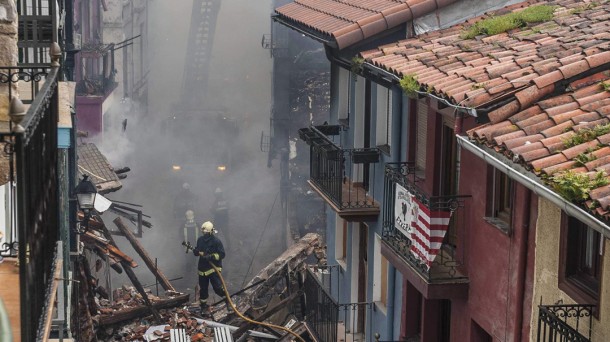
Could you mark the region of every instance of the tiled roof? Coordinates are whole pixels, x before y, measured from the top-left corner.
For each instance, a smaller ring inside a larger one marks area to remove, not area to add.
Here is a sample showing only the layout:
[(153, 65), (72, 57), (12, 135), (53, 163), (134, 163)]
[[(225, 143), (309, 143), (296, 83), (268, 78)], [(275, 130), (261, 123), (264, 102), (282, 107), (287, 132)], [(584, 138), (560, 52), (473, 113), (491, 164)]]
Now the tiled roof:
[(118, 190), (123, 186), (119, 179), (112, 166), (105, 157), (98, 149), (95, 144), (91, 143), (86, 143), (77, 146), (78, 162), (78, 167), (79, 179), (84, 174), (90, 175), (89, 179), (96, 185), (99, 193), (104, 194)]
[[(600, 171), (605, 171), (610, 176), (610, 127), (610, 89), (610, 72), (604, 71), (574, 82), (569, 85), (571, 91), (536, 103), (527, 109), (519, 112), (495, 124), (489, 123), (471, 130), (467, 133), (470, 139), (493, 149), (509, 158), (515, 163), (520, 164), (537, 176), (544, 178), (565, 171), (581, 172), (593, 177)], [(586, 203), (589, 210), (610, 220), (610, 184), (592, 190), (590, 194), (591, 200)]]
[(372, 36), (443, 7), (457, 0), (297, 0), (280, 7), (275, 10), (279, 18), (288, 22), (292, 22), (316, 33), (331, 41), (335, 41), (339, 49), (352, 45)]
[[(491, 110), (488, 114), (491, 121), (497, 123), (530, 106), (537, 101), (561, 90), (561, 85), (582, 75), (610, 65), (610, 2), (601, 4), (579, 0), (557, 0), (553, 1), (532, 1), (516, 4), (450, 28), (427, 33), (411, 39), (404, 40), (360, 53), (365, 60), (398, 76), (414, 75), (422, 91), (428, 91), (453, 103), (472, 108), (484, 108), (501, 100), (506, 101), (505, 105)], [(483, 35), (470, 39), (460, 37), (464, 30), (475, 22), (490, 16), (522, 10), (535, 4), (556, 5), (552, 20), (491, 36)]]

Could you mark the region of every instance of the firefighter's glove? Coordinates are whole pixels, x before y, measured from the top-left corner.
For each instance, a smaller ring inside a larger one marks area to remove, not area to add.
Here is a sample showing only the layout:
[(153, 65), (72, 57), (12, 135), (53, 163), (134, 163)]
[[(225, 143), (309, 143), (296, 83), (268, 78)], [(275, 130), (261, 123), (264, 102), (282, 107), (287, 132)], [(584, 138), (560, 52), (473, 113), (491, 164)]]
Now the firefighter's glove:
[(195, 256), (199, 256), (199, 250), (198, 249), (194, 249), (193, 252), (193, 253)]

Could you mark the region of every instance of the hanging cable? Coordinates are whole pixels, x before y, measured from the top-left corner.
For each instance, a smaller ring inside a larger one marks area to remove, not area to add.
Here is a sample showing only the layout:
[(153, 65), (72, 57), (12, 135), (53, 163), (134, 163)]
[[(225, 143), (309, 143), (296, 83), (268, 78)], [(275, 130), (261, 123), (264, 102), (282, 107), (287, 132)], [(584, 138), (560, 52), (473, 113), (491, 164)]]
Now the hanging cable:
[(250, 261), (250, 263), (247, 271), (242, 281), (241, 288), (243, 288), (246, 280), (251, 269), (254, 260), (258, 250), (262, 241), (262, 239), (268, 226), (270, 219), (272, 213), (278, 197), (279, 193), (279, 190), (275, 197), (274, 201), (271, 208), (264, 228), (263, 231), (259, 237), (259, 240), (257, 246), (254, 251), (254, 253)]
[(264, 322), (259, 322), (246, 317), (241, 313), (237, 309), (237, 308), (233, 302), (229, 293), (226, 286), (225, 281), (219, 269), (212, 263), (210, 263), (214, 270), (218, 275), (221, 281), (223, 286), (223, 290), (228, 301), (232, 309), (239, 317), (247, 322), (254, 324), (268, 327), (285, 331), (296, 337), (296, 338), (302, 342), (306, 342), (303, 338), (293, 331), (285, 327)]

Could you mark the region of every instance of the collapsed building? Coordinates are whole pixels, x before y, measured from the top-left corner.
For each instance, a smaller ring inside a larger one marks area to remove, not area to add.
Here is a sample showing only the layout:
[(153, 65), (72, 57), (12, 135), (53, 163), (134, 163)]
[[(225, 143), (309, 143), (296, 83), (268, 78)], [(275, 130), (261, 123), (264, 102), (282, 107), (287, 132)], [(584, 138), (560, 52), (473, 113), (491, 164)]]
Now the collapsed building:
[[(317, 234), (307, 234), (259, 272), (249, 283), (231, 296), (236, 309), (251, 321), (245, 321), (238, 315), (228, 312), (222, 299), (213, 304), (211, 317), (200, 317), (197, 298), (192, 299), (189, 294), (177, 292), (162, 272), (151, 260), (146, 251), (139, 243), (130, 228), (126, 227), (121, 218), (116, 218), (113, 222), (130, 242), (134, 250), (145, 262), (164, 291), (164, 295), (156, 296), (139, 281), (133, 270), (138, 264), (126, 253), (118, 248), (106, 225), (99, 215), (91, 219), (89, 230), (82, 237), (83, 248), (88, 251), (88, 257), (80, 258), (76, 263), (75, 278), (80, 284), (76, 296), (78, 303), (76, 316), (80, 319), (73, 324), (80, 332), (80, 341), (175, 341), (179, 335), (191, 341), (221, 341), (290, 340), (291, 334), (280, 329), (262, 328), (252, 321), (267, 321), (272, 324), (282, 326), (289, 324), (290, 329), (306, 336), (307, 330), (301, 321), (304, 311), (303, 273), (310, 263), (315, 265), (325, 260), (324, 249)], [(111, 290), (92, 274), (103, 267), (128, 275), (131, 284)], [(226, 334), (225, 339), (219, 339), (218, 334)]]

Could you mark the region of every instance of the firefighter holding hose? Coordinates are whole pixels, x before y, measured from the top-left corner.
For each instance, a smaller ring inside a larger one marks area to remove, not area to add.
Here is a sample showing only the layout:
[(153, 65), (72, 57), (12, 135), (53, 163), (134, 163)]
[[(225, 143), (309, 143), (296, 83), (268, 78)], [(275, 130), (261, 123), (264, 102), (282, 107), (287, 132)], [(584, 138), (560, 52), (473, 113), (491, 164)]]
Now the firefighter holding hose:
[(222, 261), (225, 257), (225, 252), (222, 242), (214, 235), (217, 231), (214, 229), (214, 225), (210, 221), (206, 221), (201, 225), (202, 236), (198, 237), (196, 247), (193, 251), (194, 255), (199, 257), (198, 267), (200, 294), (200, 302), (201, 314), (205, 315), (209, 313), (208, 298), (209, 296), (208, 289), (210, 282), (215, 293), (219, 296), (225, 299), (229, 311), (231, 310), (231, 306), (226, 298), (223, 286), (218, 273), (217, 274), (212, 265), (214, 265), (220, 273), (222, 266)]

